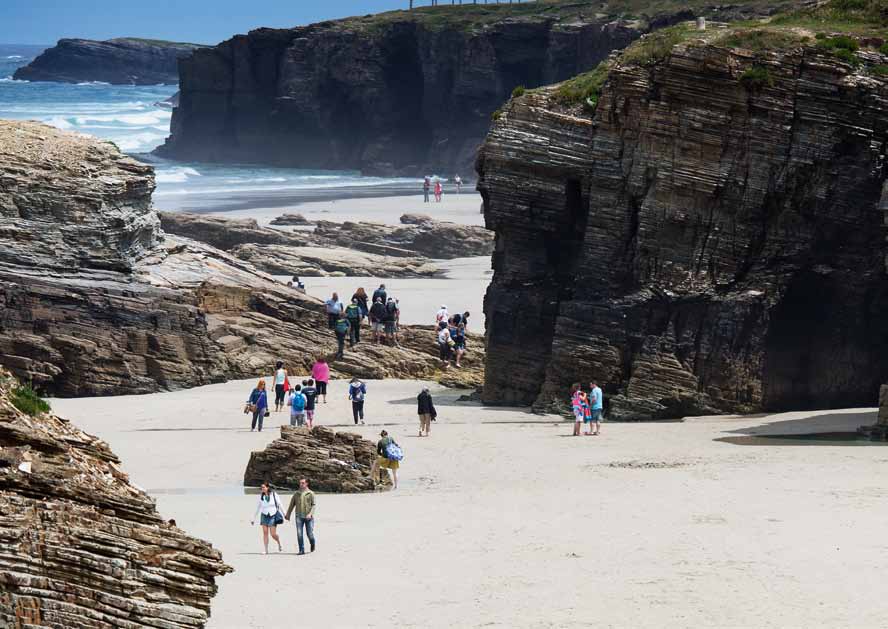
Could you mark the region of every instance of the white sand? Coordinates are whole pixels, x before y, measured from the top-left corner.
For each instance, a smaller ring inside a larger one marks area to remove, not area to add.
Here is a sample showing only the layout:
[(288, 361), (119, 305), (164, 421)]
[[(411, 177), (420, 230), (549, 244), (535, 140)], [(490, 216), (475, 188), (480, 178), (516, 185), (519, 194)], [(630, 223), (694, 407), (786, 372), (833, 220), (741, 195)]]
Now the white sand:
[[(250, 433), (240, 408), (253, 382), (237, 382), (151, 396), (52, 401), (56, 411), (109, 441), (135, 482), (157, 495), (160, 511), (190, 532), (213, 541), (237, 572), (220, 579), (211, 628), (335, 627), (800, 626), (884, 626), (888, 611), (884, 588), (888, 490), (883, 481), (888, 448), (827, 445), (737, 446), (714, 439), (751, 431), (781, 433), (852, 429), (875, 420), (872, 410), (692, 419), (684, 423), (605, 424), (603, 437), (568, 438), (569, 424), (519, 411), (453, 403), (456, 392), (436, 393), (440, 416), (430, 439), (417, 439), (414, 400), (419, 384), (411, 381), (368, 382), (367, 414), (371, 424), (357, 431), (374, 439), (384, 423), (405, 448), (401, 489), (381, 495), (319, 495), (317, 518), (318, 553), (294, 557), (295, 533), (290, 526), (282, 530), (287, 554), (260, 555), (259, 528), (249, 528), (256, 498), (243, 494), (239, 484), (251, 450), (264, 447), (277, 432)], [(318, 412), (321, 424), (351, 423), (344, 383), (334, 382), (329, 404)], [(630, 461), (667, 466), (648, 470), (619, 466)]]
[[(271, 220), (285, 213), (301, 213), (310, 221), (323, 220), (338, 222), (349, 221), (374, 221), (396, 225), (400, 224), (400, 215), (407, 213), (422, 213), (427, 214), (438, 220), (470, 225), (485, 225), (481, 211), (481, 196), (472, 190), (464, 190), (463, 194), (446, 194), (441, 203), (424, 203), (422, 195), (369, 198), (342, 199), (327, 201), (303, 203), (271, 208), (260, 208), (211, 213), (226, 218), (254, 218), (261, 226), (269, 226)], [(280, 227), (289, 230), (291, 226)]]
[[(304, 276), (300, 277), (310, 295), (327, 300), (335, 290), (343, 301), (350, 299), (357, 287), (363, 287), (369, 296), (382, 282), (386, 285), (387, 293), (399, 300), (401, 309), (401, 321), (405, 324), (434, 324), (435, 314), (442, 305), (447, 305), (451, 313), (470, 311), (470, 324), (472, 331), (483, 332), (484, 326), (483, 299), (492, 276), (489, 257), (473, 257), (444, 261), (436, 261), (435, 265), (447, 274), (447, 278), (437, 279), (409, 278), (399, 279), (372, 277), (318, 277)], [(276, 276), (279, 281), (286, 282), (290, 277)]]

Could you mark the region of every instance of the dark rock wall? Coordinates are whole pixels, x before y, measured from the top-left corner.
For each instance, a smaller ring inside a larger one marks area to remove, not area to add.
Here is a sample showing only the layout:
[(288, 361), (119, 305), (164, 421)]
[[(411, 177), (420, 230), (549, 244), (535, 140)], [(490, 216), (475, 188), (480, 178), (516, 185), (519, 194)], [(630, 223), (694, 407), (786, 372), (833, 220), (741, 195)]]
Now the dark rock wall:
[[(490, 133), (477, 163), (487, 223), (497, 234), (494, 278), (486, 299), (488, 358), (484, 396), (486, 402), (532, 404), (541, 409), (565, 400), (570, 383), (595, 378), (604, 386), (612, 418), (662, 418), (709, 412), (871, 405), (887, 374), (883, 356), (888, 344), (884, 243), (877, 206), (884, 178), (882, 158), (888, 125), (885, 83), (809, 49), (760, 56), (703, 45), (678, 48), (668, 59), (642, 67), (625, 65), (612, 71), (593, 118), (579, 109), (559, 106), (548, 88), (513, 101)], [(774, 85), (750, 91), (738, 79), (753, 63), (767, 66)]]

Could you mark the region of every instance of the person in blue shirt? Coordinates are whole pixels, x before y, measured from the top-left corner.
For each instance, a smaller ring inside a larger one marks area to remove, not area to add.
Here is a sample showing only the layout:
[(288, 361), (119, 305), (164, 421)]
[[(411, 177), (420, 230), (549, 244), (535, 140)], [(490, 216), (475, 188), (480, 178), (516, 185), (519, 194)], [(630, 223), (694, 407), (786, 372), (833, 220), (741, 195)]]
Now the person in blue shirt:
[(352, 402), (353, 418), (356, 426), (359, 422), (364, 425), (364, 401), (366, 393), (366, 385), (362, 381), (355, 377), (351, 381), (349, 388), (349, 398)]
[(601, 389), (593, 380), (590, 384), (590, 391), (588, 396), (588, 400), (591, 411), (591, 421), (593, 429), (592, 435), (600, 435), (600, 424), (603, 411), (603, 394)]
[(252, 391), (247, 403), (252, 411), (252, 419), (251, 432), (256, 429), (258, 421), (258, 429), (261, 433), (265, 415), (268, 408), (268, 404), (265, 379), (260, 379), (256, 388)]
[(303, 394), (301, 385), (296, 385), (291, 395), (290, 403), (291, 407), (290, 426), (303, 426), (305, 423), (307, 400)]

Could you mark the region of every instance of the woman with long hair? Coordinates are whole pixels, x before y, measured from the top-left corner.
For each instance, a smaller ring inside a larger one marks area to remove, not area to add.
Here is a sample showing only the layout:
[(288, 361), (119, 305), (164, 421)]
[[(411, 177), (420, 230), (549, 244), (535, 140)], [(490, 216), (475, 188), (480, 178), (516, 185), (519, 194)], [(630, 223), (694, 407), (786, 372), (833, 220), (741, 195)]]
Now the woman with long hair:
[(286, 389), (285, 384), (287, 380), (287, 372), (282, 361), (278, 361), (276, 364), (274, 377), (275, 387), (275, 412), (279, 412), (285, 405), (285, 401)]
[(369, 304), (368, 306), (369, 299), (367, 293), (363, 287), (359, 287), (353, 295), (352, 299), (357, 300), (358, 305), (361, 310), (362, 315), (363, 319), (369, 317)]
[(270, 487), (270, 483), (267, 481), (262, 484), (257, 506), (251, 525), (255, 524), (256, 517), (260, 515), (260, 524), (262, 531), (262, 535), (264, 551), (263, 554), (268, 554), (269, 534), (278, 545), (279, 552), (282, 552), (282, 545), (276, 530), (277, 525), (283, 523), (283, 515), (281, 505), (278, 497), (275, 491)]
[(258, 431), (262, 431), (263, 420), (266, 414), (268, 407), (268, 402), (266, 388), (266, 384), (264, 379), (260, 379), (257, 384), (256, 388), (254, 388), (247, 402), (249, 411), (252, 411), (252, 417), (251, 432), (256, 429), (258, 421)]

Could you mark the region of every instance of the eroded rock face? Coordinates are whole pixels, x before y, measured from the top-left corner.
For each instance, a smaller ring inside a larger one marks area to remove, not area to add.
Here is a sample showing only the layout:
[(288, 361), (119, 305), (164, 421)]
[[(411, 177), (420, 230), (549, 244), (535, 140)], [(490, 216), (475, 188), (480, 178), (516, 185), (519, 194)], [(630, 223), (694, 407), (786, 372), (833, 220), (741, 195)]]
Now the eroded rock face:
[(281, 437), (273, 442), (262, 451), (252, 453), (244, 475), (244, 486), (257, 487), (269, 480), (275, 487), (298, 490), (300, 478), (308, 478), (312, 490), (334, 493), (356, 493), (370, 491), (381, 488), (390, 488), (391, 482), (386, 473), (380, 483), (374, 483), (370, 471), (376, 455), (376, 444), (355, 433), (337, 432), (325, 427), (310, 428), (281, 426)]
[(260, 227), (255, 219), (235, 219), (184, 212), (158, 212), (164, 233), (181, 236), (202, 242), (224, 251), (229, 251), (242, 244), (306, 246), (310, 243), (307, 236), (297, 232), (287, 233), (275, 229)]
[(0, 539), (0, 627), (107, 628), (140, 627), (203, 628), (210, 614), (210, 602), (217, 590), (215, 578), (232, 571), (215, 548), (161, 519), (152, 498), (131, 484), (119, 466), (119, 460), (104, 442), (79, 430), (67, 421), (49, 414), (32, 417), (19, 412), (11, 403), (10, 390), (16, 383), (0, 368)]
[[(887, 375), (884, 357), (888, 342), (885, 247), (877, 206), (885, 177), (883, 157), (888, 119), (885, 82), (810, 48), (755, 54), (696, 44), (677, 47), (667, 59), (642, 66), (617, 63), (591, 117), (581, 109), (557, 104), (553, 87), (513, 100), (491, 132), (477, 162), (487, 224), (497, 232), (493, 282), (486, 296), (488, 359), (483, 396), (486, 402), (532, 404), (541, 409), (564, 401), (570, 384), (595, 379), (603, 386), (612, 418), (653, 419), (701, 413), (871, 405)], [(771, 83), (747, 88), (739, 77), (754, 64), (766, 69)]]
[[(124, 157), (110, 144), (59, 131), (35, 122), (0, 122), (0, 363), (39, 389), (60, 395), (106, 395), (142, 393), (193, 386), (268, 373), (277, 359), (296, 369), (307, 370), (318, 356), (333, 356), (336, 346), (334, 335), (326, 328), (323, 302), (280, 284), (248, 263), (207, 245), (161, 232), (149, 198), (154, 186), (152, 169)], [(433, 330), (405, 331), (405, 349), (363, 345), (333, 366), (340, 374), (373, 372), (383, 377), (437, 378), (442, 375), (434, 356)], [(471, 379), (480, 379), (478, 363)]]
[(178, 80), (178, 61), (203, 46), (198, 45), (131, 38), (119, 38), (103, 41), (76, 39), (62, 39), (53, 47), (46, 50), (33, 61), (15, 72), (14, 79), (21, 80), (61, 82), (67, 83), (94, 82), (128, 85), (176, 84)]

